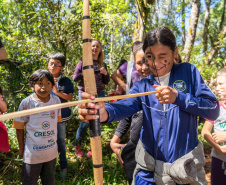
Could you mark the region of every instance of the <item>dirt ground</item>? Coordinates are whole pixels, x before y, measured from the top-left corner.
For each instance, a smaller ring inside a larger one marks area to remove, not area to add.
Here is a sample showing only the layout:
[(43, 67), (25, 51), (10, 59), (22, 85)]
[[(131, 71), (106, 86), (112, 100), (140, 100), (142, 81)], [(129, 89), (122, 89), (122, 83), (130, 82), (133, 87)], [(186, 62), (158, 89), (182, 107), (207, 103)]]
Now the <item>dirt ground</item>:
[(211, 148), (207, 148), (204, 150), (206, 161), (206, 163), (204, 167), (205, 168), (207, 183), (208, 181), (208, 185), (211, 185), (211, 177), (210, 179), (211, 175), (211, 157), (210, 152), (211, 154)]

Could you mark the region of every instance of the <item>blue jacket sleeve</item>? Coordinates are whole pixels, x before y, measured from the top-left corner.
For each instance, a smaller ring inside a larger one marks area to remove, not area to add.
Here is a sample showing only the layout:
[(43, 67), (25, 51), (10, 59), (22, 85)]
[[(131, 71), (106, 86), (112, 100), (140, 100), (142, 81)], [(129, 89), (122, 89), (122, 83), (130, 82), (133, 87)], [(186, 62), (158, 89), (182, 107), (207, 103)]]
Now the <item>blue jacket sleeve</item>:
[(205, 83), (202, 78), (197, 68), (193, 66), (192, 69), (192, 82), (193, 92), (189, 93), (177, 92), (177, 96), (175, 102), (173, 103), (177, 105), (181, 108), (180, 109), (193, 115), (202, 117), (207, 119), (214, 120), (219, 116), (219, 105), (218, 101), (216, 97)]
[[(109, 103), (105, 104), (105, 108), (107, 111), (109, 115), (109, 117), (107, 123), (108, 123), (121, 120), (127, 118), (131, 116), (137, 112), (141, 110), (141, 101), (140, 97), (136, 97), (134, 98), (129, 98), (118, 101), (114, 103)], [(139, 88), (136, 82), (133, 86), (133, 87), (130, 92), (130, 94), (140, 93), (139, 92)]]

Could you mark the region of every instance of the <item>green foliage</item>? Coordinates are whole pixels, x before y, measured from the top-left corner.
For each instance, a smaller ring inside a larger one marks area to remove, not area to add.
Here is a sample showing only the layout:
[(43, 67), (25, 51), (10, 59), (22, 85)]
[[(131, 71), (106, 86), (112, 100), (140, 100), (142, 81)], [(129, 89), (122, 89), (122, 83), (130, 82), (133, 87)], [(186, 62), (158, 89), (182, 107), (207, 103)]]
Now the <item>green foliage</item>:
[[(207, 52), (210, 52), (213, 47), (214, 47), (216, 42), (220, 41), (220, 45), (219, 47), (221, 48), (217, 53), (210, 65), (206, 66), (211, 68), (213, 67), (218, 69), (218, 70), (224, 67), (225, 67), (225, 56), (226, 42), (225, 37), (218, 40), (218, 35), (221, 31), (223, 27), (226, 23), (226, 15), (224, 15), (222, 20), (222, 15), (225, 10), (224, 7), (224, 1), (222, 0), (221, 1), (217, 0), (218, 1), (212, 1), (210, 8), (210, 16), (208, 30), (208, 45)], [(191, 62), (193, 63), (197, 63), (197, 55), (198, 57), (198, 62), (203, 62), (207, 56), (203, 52), (203, 45), (201, 44), (203, 37), (203, 29), (204, 23), (205, 11), (201, 11), (199, 20), (199, 29), (197, 30), (195, 50), (196, 50), (196, 53), (192, 54)]]
[[(67, 77), (71, 77), (77, 63), (82, 57), (82, 1), (73, 1), (69, 4), (65, 1), (47, 0), (49, 1), (27, 0), (22, 1), (18, 0), (10, 1), (0, 0), (0, 37), (9, 55), (7, 62), (0, 61), (0, 86), (3, 88), (8, 107), (8, 112), (12, 112), (17, 111), (20, 101), (32, 93), (28, 83), (29, 76), (36, 70), (42, 68), (47, 68), (47, 58), (50, 53), (61, 51), (66, 57), (67, 61), (64, 71)], [(118, 67), (118, 62), (123, 58), (129, 59), (131, 41), (132, 37), (133, 29), (130, 24), (124, 23), (135, 21), (135, 17), (126, 11), (129, 6), (129, 2), (118, 1), (116, 7), (112, 6), (113, 2), (107, 4), (103, 1), (93, 1), (90, 3), (91, 17), (92, 37), (100, 39), (104, 47), (104, 51), (106, 55), (106, 62), (110, 73)], [(91, 159), (84, 158), (80, 159), (76, 158), (74, 154), (74, 141), (76, 130), (80, 123), (77, 113), (78, 107), (72, 107), (72, 118), (67, 125), (67, 155), (69, 163), (68, 170), (68, 179), (64, 184), (93, 184), (93, 172)], [(21, 170), (22, 160), (18, 158), (18, 145), (16, 137), (15, 129), (11, 128), (13, 120), (8, 120), (4, 122), (7, 127), (9, 135), (10, 153), (6, 154), (0, 154), (0, 184), (21, 184)], [(104, 172), (104, 181), (108, 184), (126, 184), (126, 180), (123, 168), (117, 161), (117, 157), (112, 152), (109, 146), (109, 139), (112, 135), (116, 124), (105, 126), (102, 127), (103, 156)], [(106, 88), (106, 94), (111, 93), (115, 85), (111, 82)], [(84, 143), (85, 153), (90, 149), (88, 136)], [(74, 99), (77, 100), (77, 83), (74, 83), (76, 91)], [(56, 173), (57, 184), (60, 184), (58, 173)], [(111, 43), (110, 47), (108, 43)]]
[[(72, 0), (68, 1), (64, 0), (0, 0), (0, 37), (9, 55), (7, 62), (0, 61), (0, 86), (3, 88), (8, 107), (8, 112), (12, 112), (17, 111), (20, 101), (32, 93), (27, 80), (35, 70), (42, 68), (47, 68), (47, 59), (49, 54), (55, 52), (62, 52), (66, 57), (67, 61), (64, 71), (65, 75), (71, 78), (77, 63), (82, 57), (82, 0)], [(128, 0), (90, 0), (91, 33), (93, 38), (98, 38), (102, 43), (105, 55), (105, 59), (110, 75), (118, 68), (119, 61), (122, 59), (130, 60), (130, 56), (136, 20), (138, 16), (136, 8), (136, 1)], [(184, 2), (176, 0), (158, 0), (154, 5), (146, 4), (149, 10), (146, 27), (146, 32), (158, 26), (168, 26), (176, 35), (179, 51), (183, 51), (182, 37), (182, 27), (187, 28), (190, 13), (191, 1), (185, 0)], [(77, 113), (78, 107), (72, 107), (72, 118), (67, 126), (67, 155), (69, 162), (69, 168), (68, 181), (64, 184), (93, 184), (93, 180), (91, 160), (86, 158), (80, 160), (74, 157), (74, 140), (76, 130), (80, 122)], [(199, 69), (205, 81), (210, 82), (219, 69), (225, 67), (225, 62), (226, 38), (219, 38), (220, 45), (218, 52), (212, 61), (210, 66), (203, 63), (204, 59), (202, 39), (205, 9), (202, 4), (201, 14), (198, 26), (195, 44), (190, 61)], [(18, 146), (16, 138), (15, 130), (11, 128), (12, 124), (12, 119), (5, 122), (9, 133), (10, 153), (6, 154), (0, 154), (0, 184), (20, 184), (21, 165), (22, 163), (21, 159), (17, 158)], [(117, 123), (102, 126), (102, 132), (104, 171), (104, 178), (105, 184), (126, 184), (124, 171), (117, 161), (117, 159), (109, 147), (109, 140)], [(210, 9), (210, 19), (208, 41), (208, 53), (213, 47), (218, 35), (221, 30), (221, 25), (225, 25), (226, 17), (221, 19), (224, 8), (224, 0), (213, 0)], [(111, 81), (105, 88), (106, 96), (114, 91), (114, 83)], [(89, 138), (85, 139), (85, 150), (89, 151)], [(77, 83), (74, 83), (75, 87), (75, 95), (74, 99), (77, 100)], [(60, 184), (58, 174), (56, 174), (57, 184)], [(185, 12), (182, 16), (182, 4), (185, 8)], [(182, 23), (182, 17), (187, 21)], [(199, 134), (199, 138), (203, 140)], [(200, 131), (202, 123), (199, 128)]]

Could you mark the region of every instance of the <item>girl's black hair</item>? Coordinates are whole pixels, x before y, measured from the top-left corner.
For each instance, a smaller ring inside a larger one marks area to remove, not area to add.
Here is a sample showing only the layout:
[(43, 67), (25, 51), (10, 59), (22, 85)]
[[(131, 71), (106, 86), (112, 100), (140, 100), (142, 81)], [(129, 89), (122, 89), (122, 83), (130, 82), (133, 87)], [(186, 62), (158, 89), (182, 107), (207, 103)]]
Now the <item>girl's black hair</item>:
[(145, 51), (149, 46), (152, 46), (159, 42), (160, 43), (169, 47), (173, 51), (177, 48), (176, 41), (176, 39), (174, 35), (170, 29), (166, 27), (158, 27), (152, 30), (153, 31), (148, 32), (144, 40), (143, 50)]
[(3, 92), (1, 86), (0, 87), (0, 95), (3, 95)]
[(180, 54), (177, 55), (179, 56), (175, 58), (176, 63), (179, 63), (177, 64), (182, 63), (182, 60)]
[(55, 59), (60, 61), (63, 68), (65, 65), (66, 59), (64, 55), (62, 53), (58, 52), (59, 53), (54, 53), (49, 55), (48, 58), (48, 64), (50, 60), (51, 59)]
[(55, 84), (54, 79), (52, 75), (48, 70), (40, 69), (38, 70), (37, 70), (31, 75), (29, 79), (29, 83), (31, 87), (34, 87), (35, 83), (40, 80), (42, 80), (45, 76), (52, 84), (52, 86)]

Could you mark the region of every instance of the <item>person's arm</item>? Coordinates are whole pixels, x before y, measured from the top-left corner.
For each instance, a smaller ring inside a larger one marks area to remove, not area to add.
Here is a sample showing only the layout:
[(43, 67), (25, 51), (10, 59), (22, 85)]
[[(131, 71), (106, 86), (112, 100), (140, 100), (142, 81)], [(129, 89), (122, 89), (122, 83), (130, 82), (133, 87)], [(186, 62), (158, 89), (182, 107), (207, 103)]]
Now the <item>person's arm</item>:
[[(89, 123), (89, 120), (94, 120), (100, 118), (100, 122), (105, 122), (107, 121), (109, 117), (108, 113), (105, 108), (105, 103), (103, 102), (97, 102), (96, 104), (92, 103), (82, 104), (78, 105), (79, 109), (78, 111), (79, 115), (79, 119), (84, 122)], [(81, 95), (81, 98), (82, 100), (87, 99), (95, 100), (95, 96), (92, 95), (85, 92), (84, 91)], [(94, 115), (97, 113), (97, 109), (99, 109), (100, 117), (98, 115)]]
[(122, 79), (123, 76), (121, 74), (119, 70), (116, 70), (111, 76), (112, 80), (118, 85), (122, 87), (125, 92), (126, 90), (126, 85), (124, 81)]
[[(55, 85), (53, 87), (53, 91), (55, 94), (56, 95), (62, 98), (63, 99), (71, 101), (73, 98), (73, 94), (72, 93), (68, 94), (63, 92), (59, 92), (57, 88), (57, 85)], [(56, 80), (55, 83), (56, 84)]]
[(8, 55), (4, 47), (0, 47), (0, 60), (2, 60), (7, 59)]
[(116, 155), (118, 159), (118, 161), (119, 161), (122, 166), (124, 163), (121, 157), (121, 153), (120, 152), (122, 147), (126, 145), (127, 144), (119, 144), (121, 140), (117, 135), (114, 135), (112, 139), (111, 138), (110, 146), (113, 151)]
[(133, 121), (129, 118), (131, 117), (127, 118), (122, 120), (121, 119), (116, 129), (115, 130), (115, 136), (116, 134), (119, 138), (123, 138), (123, 137), (127, 132), (129, 130), (131, 126), (131, 121)]
[(76, 65), (76, 68), (74, 72), (73, 77), (72, 76), (73, 81), (77, 82), (83, 79), (83, 73), (82, 66), (83, 68), (82, 61), (78, 61), (80, 62)]
[(67, 100), (72, 101), (73, 97), (73, 94), (68, 94), (57, 91), (57, 88), (53, 88), (53, 90), (55, 94), (63, 99)]
[(212, 137), (215, 142), (217, 143), (221, 142), (225, 142), (226, 140), (226, 132), (224, 131), (219, 131), (212, 133)]
[(102, 75), (102, 80), (103, 84), (107, 85), (109, 83), (110, 79), (110, 78), (107, 68), (106, 64), (104, 62), (104, 67), (100, 68), (100, 73), (104, 75)]
[(202, 137), (209, 143), (211, 147), (212, 147), (219, 153), (221, 153), (222, 152), (220, 146), (214, 141), (212, 137), (211, 132), (213, 125), (214, 124), (208, 121), (205, 121), (204, 125), (201, 132)]
[(221, 153), (226, 154), (226, 145), (222, 146), (220, 146), (221, 152)]
[(16, 129), (17, 138), (19, 146), (19, 156), (22, 157), (23, 157), (24, 149), (24, 129)]
[(53, 86), (53, 91), (55, 94), (56, 95), (62, 98), (62, 99), (72, 101), (73, 98), (74, 88), (73, 84), (69, 78), (65, 77), (59, 80), (59, 87), (61, 84), (64, 85), (64, 89), (62, 93), (60, 90), (59, 92), (56, 85)]
[[(83, 104), (79, 105), (79, 109), (78, 111), (80, 120), (81, 120), (88, 123), (90, 119), (91, 120), (94, 119), (98, 119), (99, 117), (98, 115), (94, 115), (97, 113), (97, 109), (99, 109), (100, 114), (100, 121), (103, 123), (109, 123), (127, 118), (131, 116), (137, 112), (141, 110), (141, 101), (140, 97), (137, 97), (133, 98), (129, 98), (118, 101), (114, 103), (109, 103), (105, 104), (104, 102), (100, 102), (96, 103), (97, 104), (91, 103)], [(139, 87), (139, 83), (135, 83), (132, 88), (130, 92), (130, 94), (140, 93)], [(95, 97), (87, 93), (82, 93), (82, 96), (81, 94), (82, 99), (88, 99), (95, 100)]]
[[(162, 93), (157, 93), (156, 95), (159, 101), (161, 100), (161, 103), (166, 104), (173, 103), (178, 106), (180, 107), (180, 109), (188, 113), (193, 115), (198, 116), (205, 118), (209, 120), (216, 120), (219, 115), (219, 105), (218, 100), (216, 97), (205, 83), (202, 78), (197, 68), (195, 68), (192, 64), (190, 73), (185, 71), (184, 74), (192, 77), (190, 83), (192, 83), (191, 88), (192, 88), (191, 93), (186, 93), (177, 91), (174, 89), (170, 87), (166, 86), (160, 86), (156, 87), (156, 90), (160, 90), (161, 92)], [(189, 64), (184, 64), (187, 65), (191, 65)], [(189, 88), (191, 87), (186, 87)]]
[(130, 119), (124, 119), (120, 121), (115, 131), (115, 133), (112, 139), (111, 140), (110, 144), (111, 148), (115, 154), (116, 154), (119, 161), (122, 165), (124, 164), (123, 160), (122, 160), (120, 152), (123, 145), (124, 146), (127, 144), (119, 144), (121, 140), (121, 139), (126, 133), (129, 129), (131, 125), (131, 123)]
[[(22, 157), (23, 157), (24, 149), (24, 143), (25, 135), (24, 131), (25, 125), (29, 122), (30, 118), (30, 115), (26, 115), (28, 116), (17, 117), (14, 121), (12, 127), (16, 129), (17, 138), (19, 146), (19, 156)], [(20, 104), (18, 110), (19, 111), (21, 111), (26, 110), (30, 108), (29, 103), (30, 98), (28, 97), (24, 99), (23, 99)]]
[(3, 113), (7, 111), (7, 105), (3, 98), (3, 97), (0, 93), (0, 112)]

